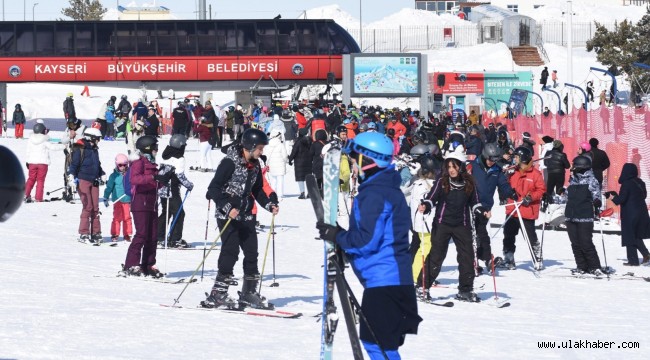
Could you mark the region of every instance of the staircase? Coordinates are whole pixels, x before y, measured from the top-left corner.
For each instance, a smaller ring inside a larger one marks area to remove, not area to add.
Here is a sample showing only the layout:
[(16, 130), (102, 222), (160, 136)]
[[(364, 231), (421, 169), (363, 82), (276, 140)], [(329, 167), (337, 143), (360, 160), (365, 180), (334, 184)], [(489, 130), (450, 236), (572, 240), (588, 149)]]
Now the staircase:
[(530, 46), (522, 46), (510, 48), (513, 60), (517, 65), (522, 66), (528, 66), (532, 67), (537, 66), (544, 65), (544, 62), (540, 56), (537, 48)]

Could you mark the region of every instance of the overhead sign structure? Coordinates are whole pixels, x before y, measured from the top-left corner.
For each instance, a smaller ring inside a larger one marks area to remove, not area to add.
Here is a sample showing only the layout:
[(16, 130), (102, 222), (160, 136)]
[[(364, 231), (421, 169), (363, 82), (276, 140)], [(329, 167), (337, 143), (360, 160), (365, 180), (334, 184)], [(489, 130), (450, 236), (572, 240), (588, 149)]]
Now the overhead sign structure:
[(403, 53), (401, 54), (350, 54), (350, 61), (352, 80), (352, 88), (350, 93), (352, 97), (419, 97), (421, 93), (421, 54), (415, 53)]
[(101, 81), (227, 81), (268, 79), (272, 77), (276, 80), (301, 80), (326, 79), (329, 72), (333, 72), (336, 79), (342, 79), (342, 60), (338, 58), (311, 56), (300, 57), (292, 56), (252, 56), (228, 57), (220, 56), (218, 57), (189, 57), (123, 58), (95, 57), (82, 59), (76, 58), (45, 58), (36, 60), (32, 58), (5, 58), (0, 61), (0, 82), (78, 82)]

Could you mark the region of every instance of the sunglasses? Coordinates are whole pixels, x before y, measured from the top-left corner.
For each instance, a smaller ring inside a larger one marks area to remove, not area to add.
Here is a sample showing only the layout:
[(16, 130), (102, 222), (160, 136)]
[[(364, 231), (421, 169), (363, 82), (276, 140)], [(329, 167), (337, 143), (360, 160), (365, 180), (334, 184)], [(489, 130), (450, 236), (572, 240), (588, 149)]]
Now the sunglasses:
[(129, 165), (127, 164), (117, 164), (118, 167), (126, 167)]

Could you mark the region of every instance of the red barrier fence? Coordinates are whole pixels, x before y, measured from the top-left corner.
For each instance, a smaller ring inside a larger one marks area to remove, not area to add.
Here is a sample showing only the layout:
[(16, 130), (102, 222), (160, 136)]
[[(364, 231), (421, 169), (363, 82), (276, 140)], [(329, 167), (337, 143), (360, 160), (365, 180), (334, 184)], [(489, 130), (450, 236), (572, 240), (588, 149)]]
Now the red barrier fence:
[(650, 109), (645, 105), (641, 107), (623, 107), (617, 106), (611, 107), (603, 106), (587, 111), (583, 109), (576, 109), (566, 116), (560, 116), (556, 114), (528, 116), (519, 116), (512, 120), (501, 118), (490, 119), (487, 113), (483, 114), (484, 126), (490, 122), (500, 122), (508, 125), (508, 129), (515, 144), (521, 144), (521, 134), (528, 131), (533, 137), (537, 144), (542, 144), (541, 137), (547, 135), (562, 141), (565, 147), (565, 151), (570, 161), (576, 156), (579, 144), (592, 138), (597, 138), (600, 144), (599, 148), (607, 152), (611, 163), (610, 167), (605, 173), (604, 190), (618, 191), (620, 186), (618, 180), (623, 164), (627, 162), (635, 163), (638, 167), (640, 176), (646, 184), (650, 184)]

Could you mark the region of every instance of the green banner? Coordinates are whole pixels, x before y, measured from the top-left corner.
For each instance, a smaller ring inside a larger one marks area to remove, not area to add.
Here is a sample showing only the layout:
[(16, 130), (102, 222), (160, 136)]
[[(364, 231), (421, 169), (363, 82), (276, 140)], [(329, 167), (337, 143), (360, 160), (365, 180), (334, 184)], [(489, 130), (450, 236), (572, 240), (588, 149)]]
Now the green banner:
[(510, 106), (514, 106), (518, 113), (524, 113), (533, 114), (533, 94), (528, 93), (528, 96), (523, 95), (525, 101), (521, 100), (522, 96), (522, 92), (516, 92), (511, 103), (511, 95), (513, 95), (513, 89), (533, 91), (533, 79), (532, 72), (528, 71), (523, 71), (512, 73), (484, 73), (484, 96), (486, 100), (484, 103), (486, 110), (494, 110), (495, 105), (498, 114), (500, 114), (506, 111), (506, 104), (510, 104)]

